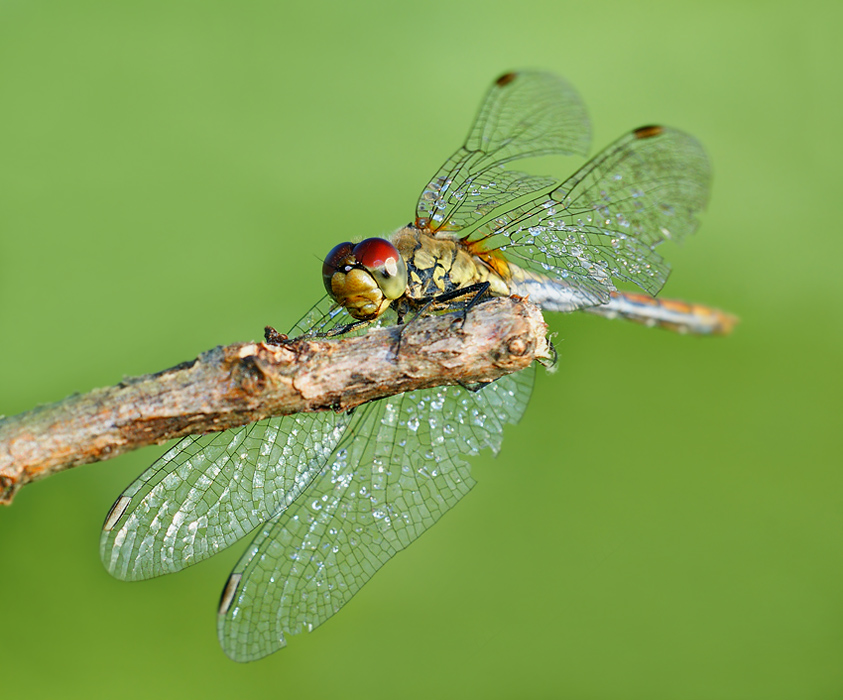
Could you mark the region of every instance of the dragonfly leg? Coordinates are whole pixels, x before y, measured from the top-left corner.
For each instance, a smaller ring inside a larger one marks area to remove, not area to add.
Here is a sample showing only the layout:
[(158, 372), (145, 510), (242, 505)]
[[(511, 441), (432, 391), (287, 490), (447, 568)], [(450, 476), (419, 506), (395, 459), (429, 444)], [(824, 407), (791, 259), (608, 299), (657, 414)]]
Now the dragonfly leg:
[(372, 323), (374, 319), (368, 320), (360, 320), (341, 326), (334, 327), (325, 332), (310, 333), (310, 332), (304, 334), (299, 338), (330, 338), (342, 335), (351, 331), (366, 327)]
[[(471, 286), (476, 287), (476, 291), (467, 302), (463, 310), (462, 319), (463, 326), (464, 325), (468, 312), (478, 303), (485, 298), (489, 296), (490, 282), (483, 282)], [(467, 290), (471, 290), (470, 286)]]
[[(462, 313), (460, 323), (464, 324), (469, 311), (474, 305), (487, 296), (490, 286), (488, 282), (484, 282), (471, 285), (467, 287), (455, 290), (423, 299), (414, 302), (414, 308), (406, 305), (396, 309), (398, 315), (399, 335), (395, 350), (395, 356), (399, 354), (404, 329), (421, 317), (430, 309), (439, 306), (445, 306), (445, 310), (448, 310), (447, 306), (449, 302), (465, 297), (470, 297), (461, 309)], [(405, 317), (411, 309), (415, 312), (410, 319), (404, 322)]]
[(465, 322), (468, 313), (476, 304), (489, 296), (488, 293), (491, 285), (487, 282), (482, 282), (420, 300), (420, 306), (413, 317), (408, 323), (412, 323), (432, 307), (444, 306), (447, 309), (448, 304), (454, 300), (466, 298), (466, 302), (461, 306), (462, 316), (461, 324)]

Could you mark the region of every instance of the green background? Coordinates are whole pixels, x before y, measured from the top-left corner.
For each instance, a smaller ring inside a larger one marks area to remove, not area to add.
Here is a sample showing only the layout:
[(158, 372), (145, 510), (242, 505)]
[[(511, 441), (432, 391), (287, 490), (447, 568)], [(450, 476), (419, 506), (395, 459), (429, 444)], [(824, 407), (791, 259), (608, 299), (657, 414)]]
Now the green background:
[[(541, 374), (523, 423), (507, 430), (502, 453), (473, 460), (479, 487), (436, 527), (388, 566), (334, 619), (265, 661), (243, 666), (227, 661), (215, 640), (215, 611), (219, 592), (242, 546), (174, 577), (134, 584), (113, 581), (99, 564), (98, 535), (104, 515), (120, 491), (162, 451), (162, 447), (83, 467), (26, 488), (0, 516), (0, 664), (4, 697), (236, 697), (833, 698), (843, 696), (843, 487), (840, 452), (843, 335), (840, 208), (841, 4), (810, 2), (218, 2), (50, 2), (1, 0), (0, 5), (0, 333), (0, 413), (10, 414), (192, 358), (213, 345), (258, 338), (267, 323), (286, 329), (321, 293), (320, 260), (337, 241), (386, 233), (410, 220), (421, 185), (462, 140), (488, 83), (503, 70), (534, 66), (563, 74), (581, 91), (592, 115), (596, 148), (642, 123), (664, 122), (694, 133), (710, 151), (715, 174), (712, 200), (700, 232), (682, 246), (663, 247), (675, 270), (664, 294), (707, 303), (738, 313), (743, 322), (729, 339), (694, 339), (586, 316), (549, 318), (561, 357), (556, 375)], [(535, 167), (564, 177), (580, 163), (560, 158)]]

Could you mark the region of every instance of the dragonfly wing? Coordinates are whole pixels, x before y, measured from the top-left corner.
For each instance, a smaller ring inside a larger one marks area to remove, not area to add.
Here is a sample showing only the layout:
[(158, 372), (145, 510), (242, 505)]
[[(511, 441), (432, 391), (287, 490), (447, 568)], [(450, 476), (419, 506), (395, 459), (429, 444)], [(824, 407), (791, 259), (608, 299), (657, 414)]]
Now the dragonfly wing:
[(290, 331), (289, 336), (294, 338), (301, 336), (334, 336), (351, 337), (364, 334), (373, 328), (393, 325), (397, 324), (397, 313), (390, 307), (373, 322), (361, 322), (355, 319), (329, 295), (325, 295)]
[(516, 159), (551, 154), (587, 154), (590, 142), (590, 126), (585, 107), (577, 92), (563, 78), (547, 73), (527, 71), (502, 75), (489, 89), (464, 145), (451, 156), (425, 187), (417, 204), (416, 226), (429, 232), (464, 229), (485, 216), (494, 209), (517, 197), (555, 182), (546, 178), (529, 178), (518, 172), (514, 178), (499, 166)]
[[(108, 571), (117, 578), (129, 580), (144, 579), (177, 571), (209, 557), (234, 543), (274, 514), (286, 508), (308, 486), (323, 467), (344, 433), (355, 419), (351, 415), (321, 412), (269, 418), (240, 428), (181, 439), (124, 491), (107, 516), (101, 537), (101, 557)], [(321, 301), (296, 325), (291, 333), (325, 332), (354, 320), (343, 311), (336, 312), (327, 297)]]
[(657, 294), (667, 279), (669, 267), (654, 249), (664, 240), (680, 240), (697, 228), (699, 216), (707, 203), (710, 184), (710, 166), (705, 151), (696, 139), (680, 131), (662, 127), (643, 127), (627, 134), (595, 157), (572, 176), (551, 191), (497, 214), (465, 237), (466, 242), (485, 250), (501, 249), (516, 264), (552, 279), (571, 290), (581, 299), (581, 307), (607, 302), (617, 279), (632, 282), (651, 295)]
[(107, 570), (115, 577), (126, 580), (139, 580), (177, 571), (207, 558), (236, 542), (276, 512), (285, 508), (306, 488), (325, 463), (350, 421), (349, 415), (324, 412), (265, 419), (239, 429), (184, 438), (169, 450), (122, 493), (108, 517), (101, 536), (101, 556)]
[(364, 406), (365, 418), (344, 439), (327, 468), (292, 507), (267, 521), (234, 571), (223, 595), (218, 624), (221, 644), (230, 658), (247, 662), (269, 654), (285, 645), (285, 635), (313, 629), (335, 613), (395, 554), (424, 533), (474, 485), (465, 456), (476, 454), (484, 447), (499, 449), (504, 424), (518, 421), (530, 396), (534, 369), (504, 377), (474, 393), (458, 387), (443, 387), (404, 394)]

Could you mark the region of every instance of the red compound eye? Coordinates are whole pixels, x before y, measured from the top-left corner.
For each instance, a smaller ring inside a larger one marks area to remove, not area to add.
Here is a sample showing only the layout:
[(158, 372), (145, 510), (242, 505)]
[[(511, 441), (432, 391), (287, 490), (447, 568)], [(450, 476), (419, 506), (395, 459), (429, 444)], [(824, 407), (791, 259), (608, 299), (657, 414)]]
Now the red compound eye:
[(392, 300), (398, 299), (405, 293), (407, 285), (407, 270), (405, 261), (394, 245), (382, 238), (369, 238), (356, 245), (353, 250), (353, 255), (359, 265), (371, 274), (386, 298)]
[(382, 238), (368, 238), (357, 244), (353, 249), (353, 254), (359, 264), (371, 271), (385, 266), (389, 260), (398, 261), (400, 257), (398, 250), (388, 241)]

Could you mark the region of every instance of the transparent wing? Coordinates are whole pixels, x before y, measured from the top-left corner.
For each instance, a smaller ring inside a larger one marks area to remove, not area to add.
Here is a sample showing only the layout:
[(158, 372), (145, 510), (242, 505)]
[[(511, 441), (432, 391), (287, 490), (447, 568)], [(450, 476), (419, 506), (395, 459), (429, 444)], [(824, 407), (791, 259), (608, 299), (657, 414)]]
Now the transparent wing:
[(599, 154), (564, 182), (550, 191), (498, 213), (466, 234), (463, 240), (480, 250), (504, 250), (508, 259), (523, 267), (558, 280), (582, 295), (582, 306), (605, 303), (615, 288), (614, 280), (627, 280), (653, 296), (663, 287), (670, 269), (654, 249), (663, 240), (679, 240), (696, 229), (699, 216), (707, 204), (710, 182), (709, 161), (701, 145), (690, 135), (667, 127), (641, 127), (626, 135)]
[(304, 335), (328, 333), (335, 329), (351, 323), (355, 320), (326, 293), (293, 327), (288, 334), (292, 338)]
[(101, 536), (101, 556), (107, 570), (115, 577), (126, 580), (139, 580), (177, 571), (207, 558), (236, 542), (276, 512), (288, 506), (309, 484), (322, 467), (353, 418), (345, 414), (324, 412), (266, 419), (234, 430), (184, 438), (162, 456), (121, 495), (108, 517)]
[(587, 154), (590, 142), (590, 127), (585, 107), (576, 91), (563, 79), (552, 74), (537, 72), (519, 72), (502, 75), (490, 88), (464, 145), (450, 157), (425, 187), (417, 204), (416, 227), (431, 232), (462, 229), (481, 219), (494, 209), (517, 197), (554, 183), (546, 178), (528, 178), (516, 173), (517, 183), (510, 180), (511, 175), (499, 166), (519, 158), (553, 154)]
[(476, 454), (484, 447), (499, 450), (504, 423), (514, 423), (521, 417), (532, 389), (533, 368), (503, 378), (474, 393), (458, 387), (442, 387), (405, 394), (369, 404), (361, 422), (348, 432), (326, 469), (294, 505), (265, 524), (234, 571), (223, 594), (218, 625), (221, 643), (228, 656), (238, 661), (249, 661), (268, 655), (285, 645), (284, 635), (315, 628), (339, 610), (385, 562), (427, 530), (474, 485), (465, 456)]
[[(336, 301), (326, 294), (289, 332), (290, 337), (317, 335), (341, 335), (349, 337), (368, 332), (371, 328), (393, 325), (397, 324), (397, 317), (394, 309), (389, 308), (376, 320), (370, 323), (362, 323), (356, 320), (348, 313), (346, 309), (338, 305)], [(354, 326), (353, 330), (348, 328)]]
[[(344, 433), (358, 418), (352, 415), (323, 412), (270, 418), (229, 431), (187, 437), (178, 442), (124, 491), (105, 520), (100, 545), (101, 556), (107, 570), (119, 579), (138, 580), (174, 572), (207, 558), (237, 541), (277, 512), (290, 505), (322, 469)], [(334, 310), (328, 297), (319, 302), (291, 331), (291, 335), (329, 331), (354, 321), (343, 311)]]

